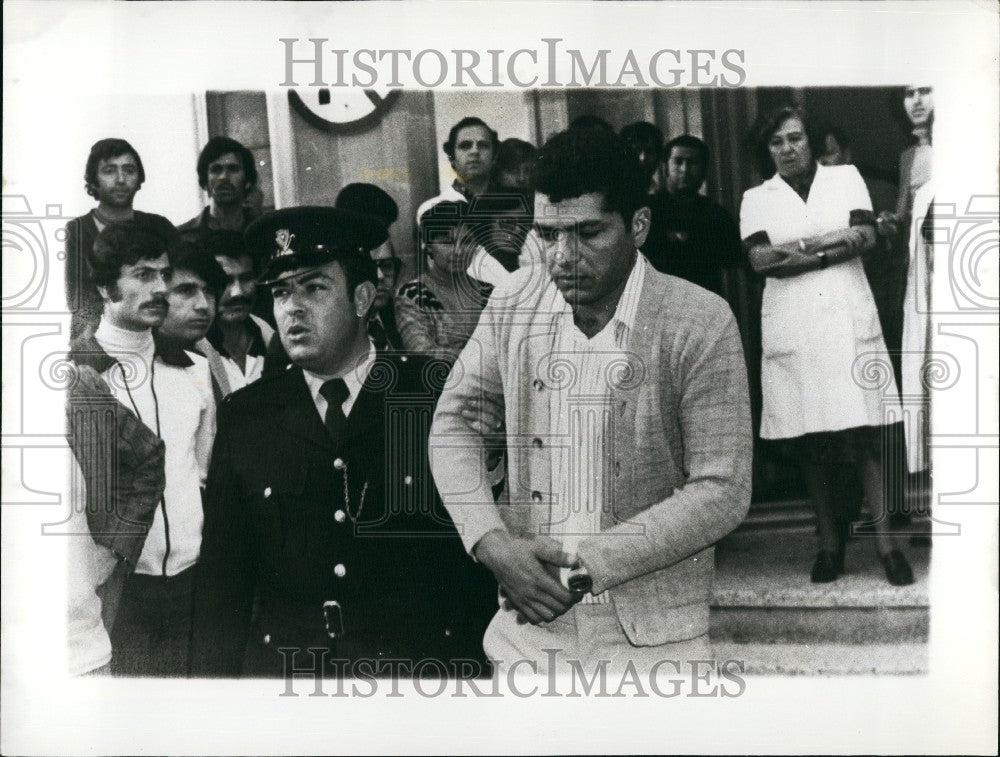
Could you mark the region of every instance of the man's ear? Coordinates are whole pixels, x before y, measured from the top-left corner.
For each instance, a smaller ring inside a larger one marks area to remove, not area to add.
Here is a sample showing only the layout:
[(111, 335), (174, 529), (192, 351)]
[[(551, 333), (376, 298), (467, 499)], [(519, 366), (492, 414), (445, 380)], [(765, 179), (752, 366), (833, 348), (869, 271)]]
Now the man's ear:
[(633, 213), (630, 233), (636, 248), (640, 248), (646, 240), (650, 229), (651, 217), (651, 212), (649, 207), (643, 206)]
[(375, 285), (371, 282), (366, 280), (360, 283), (355, 287), (353, 301), (357, 317), (360, 318), (366, 318), (375, 299), (376, 289)]

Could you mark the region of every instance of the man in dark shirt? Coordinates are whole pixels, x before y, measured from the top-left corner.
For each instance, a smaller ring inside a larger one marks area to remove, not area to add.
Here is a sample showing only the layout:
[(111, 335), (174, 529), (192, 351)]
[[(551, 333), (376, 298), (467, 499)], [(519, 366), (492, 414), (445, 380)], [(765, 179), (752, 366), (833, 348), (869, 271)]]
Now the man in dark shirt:
[(704, 141), (690, 135), (682, 135), (668, 142), (664, 151), (667, 157), (666, 191), (651, 197), (652, 222), (650, 232), (641, 250), (659, 271), (680, 277), (721, 295), (723, 269), (743, 266), (744, 257), (737, 227), (731, 214), (719, 204), (698, 193), (707, 177), (709, 153)]
[(84, 178), (87, 193), (98, 201), (97, 206), (85, 215), (73, 219), (67, 224), (65, 284), (67, 304), (72, 314), (71, 339), (75, 339), (88, 329), (96, 328), (103, 309), (103, 301), (92, 279), (87, 261), (97, 235), (108, 225), (131, 220), (153, 234), (171, 240), (175, 232), (171, 223), (162, 216), (133, 210), (133, 200), (145, 180), (145, 172), (138, 152), (124, 139), (108, 138), (97, 141), (92, 147), (86, 164)]
[(183, 233), (200, 233), (210, 230), (226, 230), (242, 232), (257, 215), (244, 204), (258, 182), (258, 176), (252, 152), (238, 141), (224, 136), (218, 136), (210, 139), (199, 155), (197, 163), (197, 173), (200, 187), (208, 194), (210, 203), (202, 212), (177, 228)]

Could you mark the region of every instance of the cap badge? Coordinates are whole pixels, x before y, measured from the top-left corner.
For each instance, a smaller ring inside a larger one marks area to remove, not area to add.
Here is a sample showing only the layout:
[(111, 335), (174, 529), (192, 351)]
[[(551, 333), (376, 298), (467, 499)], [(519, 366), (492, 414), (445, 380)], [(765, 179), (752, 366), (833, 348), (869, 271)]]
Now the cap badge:
[(290, 233), (288, 229), (281, 229), (276, 232), (275, 241), (279, 248), (278, 255), (282, 255), (293, 254), (295, 251), (291, 248), (291, 244), (295, 237), (295, 234)]

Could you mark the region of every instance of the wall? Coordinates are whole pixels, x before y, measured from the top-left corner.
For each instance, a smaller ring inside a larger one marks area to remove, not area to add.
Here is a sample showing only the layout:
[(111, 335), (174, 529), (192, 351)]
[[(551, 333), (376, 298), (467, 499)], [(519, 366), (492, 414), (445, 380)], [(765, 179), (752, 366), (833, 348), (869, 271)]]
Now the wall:
[(433, 93), (435, 121), (435, 142), (439, 192), (451, 186), (456, 177), (442, 148), (453, 125), (466, 116), (477, 116), (497, 131), (501, 140), (513, 137), (533, 142), (534, 108), (534, 99), (529, 91), (486, 91), (464, 92), (442, 91)]
[(430, 93), (415, 91), (402, 92), (380, 123), (368, 131), (350, 134), (336, 134), (313, 126), (292, 110), (290, 115), (298, 204), (332, 205), (340, 189), (349, 183), (360, 182), (375, 184), (383, 189), (395, 199), (400, 209), (400, 218), (393, 228), (393, 242), (400, 257), (408, 264), (413, 259), (413, 218), (419, 203), (437, 193), (436, 156), (432, 136), (435, 132), (434, 104)]

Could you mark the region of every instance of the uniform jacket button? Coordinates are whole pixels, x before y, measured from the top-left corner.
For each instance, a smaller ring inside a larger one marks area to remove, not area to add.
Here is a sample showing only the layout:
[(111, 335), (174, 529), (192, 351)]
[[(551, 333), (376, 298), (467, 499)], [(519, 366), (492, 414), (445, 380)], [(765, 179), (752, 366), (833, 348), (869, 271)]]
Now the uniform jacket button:
[(448, 628), (444, 628), (444, 636), (447, 637), (451, 637), (452, 635), (452, 629)]
[(339, 578), (343, 578), (346, 574), (346, 567), (342, 564), (338, 564), (334, 566), (333, 573)]
[(342, 458), (338, 457), (333, 461), (333, 465), (336, 470), (342, 470), (345, 468), (345, 464)]
[(412, 485), (413, 481), (413, 476), (411, 475), (406, 475), (403, 480), (405, 485), (409, 486)]
[(264, 498), (268, 498), (271, 496), (272, 492), (272, 488), (268, 486), (264, 489), (263, 494)]
[(271, 642), (271, 638), (272, 638), (270, 634), (265, 634), (262, 640), (265, 645), (269, 645)]
[(339, 509), (334, 512), (334, 520), (339, 523), (343, 523), (346, 518), (346, 514), (344, 510)]

